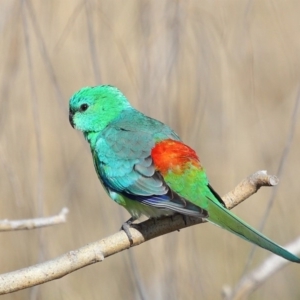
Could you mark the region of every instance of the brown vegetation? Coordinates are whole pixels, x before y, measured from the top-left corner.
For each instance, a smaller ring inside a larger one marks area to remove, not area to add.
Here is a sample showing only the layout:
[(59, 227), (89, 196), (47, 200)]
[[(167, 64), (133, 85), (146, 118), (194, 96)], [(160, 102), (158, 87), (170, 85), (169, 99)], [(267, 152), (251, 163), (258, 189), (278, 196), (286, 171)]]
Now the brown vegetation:
[[(66, 206), (70, 210), (66, 224), (29, 231), (4, 232), (0, 234), (0, 274), (47, 260), (116, 232), (129, 215), (107, 197), (100, 185), (94, 170), (88, 146), (81, 135), (70, 127), (68, 120), (68, 97), (81, 86), (108, 83), (118, 86), (137, 108), (173, 127), (187, 144), (197, 150), (209, 176), (212, 185), (221, 195), (231, 190), (241, 179), (259, 169), (265, 169), (281, 178), (277, 189), (265, 189), (235, 209), (236, 213), (255, 227), (265, 220), (264, 233), (280, 244), (285, 244), (299, 236), (299, 157), (300, 129), (296, 102), (299, 91), (300, 65), (300, 25), (298, 1), (190, 1), (98, 1), (1, 1), (0, 41), (0, 203), (1, 219), (23, 219), (53, 215)], [(234, 285), (243, 274), (249, 257), (251, 245), (209, 223), (160, 237), (98, 264), (77, 271), (59, 280), (2, 297), (7, 299), (139, 299), (142, 292), (150, 299), (218, 299), (225, 284)], [(254, 295), (252, 299), (296, 299), (300, 292), (299, 282), (300, 270), (298, 265), (292, 264), (268, 280)], [(262, 262), (268, 255), (265, 250), (257, 249), (248, 270)], [(270, 212), (265, 215), (271, 202)]]

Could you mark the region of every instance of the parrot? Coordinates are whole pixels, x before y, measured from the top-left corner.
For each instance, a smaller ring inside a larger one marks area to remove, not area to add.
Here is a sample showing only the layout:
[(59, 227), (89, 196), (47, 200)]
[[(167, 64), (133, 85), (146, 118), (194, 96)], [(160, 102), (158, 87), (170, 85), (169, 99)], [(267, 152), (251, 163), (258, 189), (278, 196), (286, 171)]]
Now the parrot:
[(96, 172), (101, 183), (110, 198), (127, 210), (132, 217), (121, 226), (132, 244), (132, 237), (129, 231), (130, 226), (143, 215), (149, 218), (156, 218), (180, 214), (186, 217), (202, 218), (248, 241), (292, 262), (300, 263), (300, 258), (280, 246), (249, 225), (230, 211), (215, 190), (210, 185), (205, 171), (196, 152), (182, 141), (179, 137), (170, 127), (159, 121), (147, 116), (133, 107), (122, 92), (116, 87), (109, 85), (92, 86), (84, 87), (72, 95), (69, 102), (69, 120), (72, 127), (82, 132), (90, 147)]

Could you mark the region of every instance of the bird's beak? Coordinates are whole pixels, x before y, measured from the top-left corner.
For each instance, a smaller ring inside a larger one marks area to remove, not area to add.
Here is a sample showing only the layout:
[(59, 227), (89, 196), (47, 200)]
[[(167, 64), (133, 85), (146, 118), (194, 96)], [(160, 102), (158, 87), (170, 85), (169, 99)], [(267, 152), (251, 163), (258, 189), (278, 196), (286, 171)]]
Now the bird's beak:
[(69, 114), (69, 120), (72, 127), (74, 128), (75, 124), (74, 125), (73, 119), (74, 113), (70, 111)]

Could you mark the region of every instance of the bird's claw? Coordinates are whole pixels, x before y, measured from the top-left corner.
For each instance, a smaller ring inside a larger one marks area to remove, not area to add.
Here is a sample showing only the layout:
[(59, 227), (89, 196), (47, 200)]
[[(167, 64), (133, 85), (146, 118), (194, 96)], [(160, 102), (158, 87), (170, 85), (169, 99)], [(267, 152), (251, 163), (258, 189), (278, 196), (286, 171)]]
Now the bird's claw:
[(133, 240), (132, 235), (130, 231), (131, 224), (137, 219), (133, 217), (131, 217), (131, 218), (122, 224), (121, 229), (122, 230), (125, 232), (129, 240), (130, 244), (131, 247), (133, 244)]
[(188, 224), (189, 218), (187, 215), (182, 215), (183, 221), (184, 219), (185, 226), (189, 225)]
[[(189, 217), (188, 216), (183, 214), (178, 214), (180, 215), (181, 215), (185, 224), (185, 226), (187, 226), (189, 221)], [(174, 219), (175, 215), (178, 215), (176, 214), (173, 215), (171, 215), (171, 219), (173, 223), (174, 221)]]

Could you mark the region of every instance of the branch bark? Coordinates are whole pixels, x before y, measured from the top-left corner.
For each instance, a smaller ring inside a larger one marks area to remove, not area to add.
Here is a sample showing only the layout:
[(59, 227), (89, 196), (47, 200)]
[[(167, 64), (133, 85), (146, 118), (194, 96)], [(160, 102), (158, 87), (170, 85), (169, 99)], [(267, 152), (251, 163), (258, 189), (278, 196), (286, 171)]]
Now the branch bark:
[[(91, 243), (74, 251), (71, 251), (57, 258), (26, 268), (0, 275), (0, 294), (4, 294), (9, 293), (30, 287), (60, 278), (74, 271), (94, 263), (103, 261), (107, 257), (130, 248), (130, 243), (126, 234), (122, 230), (110, 236), (96, 242)], [(132, 247), (140, 244), (156, 237), (184, 228), (202, 223), (206, 220), (191, 218), (185, 219), (180, 215), (176, 215), (172, 217), (167, 217), (156, 220), (150, 219), (141, 223), (132, 225), (130, 231), (132, 235), (133, 243)], [(226, 207), (230, 209), (245, 200), (263, 186), (272, 186), (277, 185), (278, 179), (276, 176), (268, 175), (266, 171), (258, 171), (241, 182), (234, 190), (223, 197)]]
[(68, 208), (63, 208), (58, 214), (53, 216), (47, 217), (30, 219), (16, 220), (0, 220), (0, 231), (9, 231), (29, 229), (33, 229), (48, 226), (60, 224), (66, 222), (66, 216), (68, 212)]

